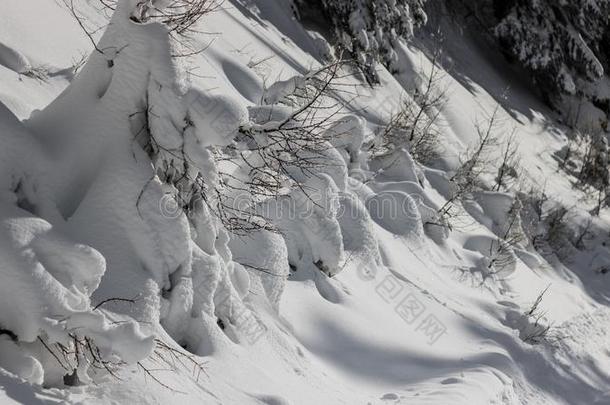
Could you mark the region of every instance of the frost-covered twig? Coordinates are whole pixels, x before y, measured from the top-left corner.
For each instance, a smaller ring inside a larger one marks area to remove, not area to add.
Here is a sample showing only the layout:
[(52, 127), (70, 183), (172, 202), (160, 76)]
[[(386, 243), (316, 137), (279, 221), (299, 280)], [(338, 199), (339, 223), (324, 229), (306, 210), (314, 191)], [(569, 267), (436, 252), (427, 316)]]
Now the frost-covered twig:
[(132, 14), (132, 19), (137, 22), (145, 22), (151, 20), (159, 21), (168, 26), (171, 33), (176, 33), (179, 35), (186, 35), (194, 30), (194, 27), (202, 17), (222, 8), (224, 0), (173, 0), (161, 6), (157, 6), (158, 1), (139, 1), (137, 13)]
[(285, 186), (286, 179), (307, 194), (299, 179), (295, 177), (294, 171), (301, 172), (306, 178), (318, 168), (328, 163), (323, 153), (328, 147), (328, 138), (325, 133), (332, 121), (340, 112), (342, 104), (332, 99), (331, 90), (341, 68), (345, 62), (340, 61), (321, 68), (302, 77), (293, 79), (295, 83), (289, 83), (291, 90), (285, 93), (282, 88), (274, 88), (278, 94), (273, 98), (278, 102), (296, 104), (296, 108), (280, 120), (272, 120), (262, 123), (250, 122), (240, 127), (242, 148), (234, 148), (240, 158), (240, 163), (248, 170), (250, 177), (248, 184), (253, 193), (262, 197), (277, 196)]
[[(74, 4), (74, 0), (62, 0), (64, 4), (70, 13), (74, 18), (81, 29), (85, 34), (88, 38), (92, 45), (95, 51), (102, 55), (106, 59), (108, 67), (111, 68), (114, 66), (114, 58), (124, 49), (129, 45), (127, 44), (120, 47), (114, 46), (109, 46), (102, 48), (99, 47), (97, 41), (93, 37), (94, 31), (90, 31), (85, 25), (85, 18), (78, 13)], [(110, 57), (109, 58), (105, 51), (109, 49), (115, 49), (114, 56)]]
[(71, 14), (74, 18), (81, 29), (85, 34), (91, 43), (93, 47), (96, 51), (102, 55), (104, 55), (104, 51), (98, 47), (97, 42), (93, 37), (92, 33), (86, 28), (83, 21), (84, 17), (80, 16), (76, 10), (74, 4), (74, 0), (63, 0), (65, 5)]
[(133, 304), (135, 304), (136, 300), (135, 298), (133, 299), (119, 298), (109, 298), (102, 301), (96, 305), (93, 309), (93, 310), (97, 310), (98, 309), (104, 305), (110, 302), (127, 302)]

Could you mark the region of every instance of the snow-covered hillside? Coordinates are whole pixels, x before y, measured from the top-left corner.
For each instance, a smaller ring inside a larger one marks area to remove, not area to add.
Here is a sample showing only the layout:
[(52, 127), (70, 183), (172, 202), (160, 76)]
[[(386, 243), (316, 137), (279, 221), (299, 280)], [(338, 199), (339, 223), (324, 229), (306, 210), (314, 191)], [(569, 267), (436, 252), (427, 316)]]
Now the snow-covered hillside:
[[(0, 404), (437, 404), (610, 404), (610, 246), (610, 215), (582, 162), (590, 159), (593, 142), (576, 136), (561, 114), (544, 105), (519, 67), (512, 66), (470, 26), (431, 0), (426, 23), (407, 43), (392, 40), (391, 69), (376, 64), (376, 85), (338, 54), (322, 21), (290, 0), (229, 0), (208, 8), (192, 27), (171, 1), (105, 0), (1, 0), (0, 12)], [(597, 107), (585, 102), (576, 121), (607, 119)]]

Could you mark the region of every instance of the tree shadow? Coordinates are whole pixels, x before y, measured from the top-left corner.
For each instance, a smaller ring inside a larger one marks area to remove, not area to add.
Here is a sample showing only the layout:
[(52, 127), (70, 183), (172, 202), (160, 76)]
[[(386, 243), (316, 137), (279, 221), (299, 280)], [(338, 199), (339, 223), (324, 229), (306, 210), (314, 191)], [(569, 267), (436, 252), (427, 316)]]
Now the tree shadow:
[[(416, 40), (422, 49), (434, 49), (440, 45), (434, 39), (440, 31), (443, 41), (440, 63), (450, 76), (474, 96), (482, 89), (486, 92), (516, 120), (522, 124), (535, 119), (539, 120), (543, 117), (556, 117), (556, 113), (544, 102), (533, 86), (529, 73), (520, 67), (512, 65), (496, 47), (491, 38), (492, 33), (480, 32), (485, 29), (467, 21), (461, 24), (457, 24), (453, 17), (447, 14), (435, 18), (431, 18), (427, 25), (421, 30)], [(552, 125), (548, 119), (543, 119), (545, 125)]]
[(333, 322), (329, 319), (318, 319), (317, 324), (317, 333), (315, 339), (306, 339), (298, 337), (302, 344), (312, 353), (346, 373), (361, 379), (397, 384), (410, 384), (445, 375), (454, 370), (461, 370), (463, 366), (460, 357), (434, 357), (427, 353), (419, 353), (407, 344), (403, 346), (387, 345), (381, 345), (380, 340), (366, 339), (344, 327), (341, 323)]
[[(287, 38), (301, 50), (307, 53), (313, 58), (322, 63), (321, 57), (313, 39), (309, 33), (298, 23), (290, 24), (287, 22), (295, 20), (292, 11), (286, 2), (282, 1), (256, 0), (229, 0), (232, 6), (234, 7), (246, 17), (262, 27), (266, 29), (271, 29), (271, 26), (278, 30), (283, 37)], [(273, 49), (276, 54), (278, 55), (299, 72), (304, 73), (304, 66), (298, 61), (287, 55), (285, 51), (261, 36), (249, 27), (243, 26), (253, 35)], [(284, 40), (286, 48), (291, 47), (290, 41)]]

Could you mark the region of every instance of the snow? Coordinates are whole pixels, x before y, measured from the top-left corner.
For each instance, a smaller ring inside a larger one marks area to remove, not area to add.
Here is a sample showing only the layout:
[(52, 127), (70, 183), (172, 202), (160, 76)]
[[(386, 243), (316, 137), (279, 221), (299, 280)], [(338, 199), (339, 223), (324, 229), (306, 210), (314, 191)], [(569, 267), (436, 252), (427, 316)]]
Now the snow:
[[(341, 102), (350, 104), (335, 115), (319, 112), (331, 120), (321, 133), (326, 140), (321, 151), (299, 151), (299, 157), (325, 162), (305, 172), (289, 163), (284, 170), (300, 187), (290, 187), (286, 178), (276, 198), (244, 198), (275, 227), (243, 234), (228, 227), (214, 213), (215, 198), (204, 202), (197, 193), (218, 188), (240, 203), (241, 194), (223, 187), (228, 175), (247, 179), (244, 169), (216, 159), (218, 150), (235, 146), (243, 132), (274, 130), (301, 106), (297, 97), (311, 81), (330, 47), (319, 33), (309, 33), (291, 14), (289, 1), (235, 1), (205, 17), (189, 45), (205, 51), (183, 59), (170, 57), (179, 47), (159, 21), (134, 22), (128, 18), (139, 8), (136, 0), (122, 0), (105, 32), (96, 33), (101, 52), (95, 51), (66, 9), (54, 1), (23, 2), (6, 0), (0, 20), (0, 327), (0, 403), (101, 403), (428, 404), (609, 404), (610, 363), (605, 332), (610, 320), (606, 273), (609, 266), (607, 211), (592, 220), (592, 234), (564, 260), (538, 250), (526, 239), (510, 244), (507, 236), (542, 232), (547, 225), (537, 223), (516, 190), (478, 191), (456, 208), (455, 218), (443, 218), (439, 212), (453, 191), (452, 175), (477, 139), (476, 125), (498, 108), (498, 136), (504, 140), (515, 129), (523, 169), (518, 180), (529, 188), (544, 189), (552, 204), (575, 206), (567, 229), (577, 236), (595, 202), (586, 192), (572, 188), (573, 177), (558, 169), (555, 153), (566, 146), (565, 127), (501, 59), (447, 19), (439, 19), (445, 32), (441, 87), (449, 90), (439, 120), (443, 158), (428, 168), (417, 162), (405, 147), (383, 156), (373, 156), (370, 149), (393, 108), (425, 80), (421, 72), (430, 72), (433, 26), (394, 50), (394, 65), (401, 67), (395, 75), (379, 67), (380, 86), (370, 87), (348, 72), (326, 106)], [(66, 385), (66, 371), (40, 341), (54, 349), (73, 344), (73, 337), (92, 339), (104, 358), (121, 365), (112, 373), (74, 360), (81, 386)], [(91, 2), (75, 2), (89, 23), (103, 25), (108, 15)], [(61, 71), (84, 49), (91, 55), (76, 76)], [(49, 80), (39, 81), (22, 73), (42, 64), (49, 67)], [(547, 326), (560, 338), (526, 342)], [(480, 181), (491, 185), (498, 168), (490, 166)], [(527, 313), (544, 290), (537, 312)], [(499, 147), (489, 159), (492, 165), (501, 158)], [(373, 37), (366, 32), (360, 39), (364, 48)]]

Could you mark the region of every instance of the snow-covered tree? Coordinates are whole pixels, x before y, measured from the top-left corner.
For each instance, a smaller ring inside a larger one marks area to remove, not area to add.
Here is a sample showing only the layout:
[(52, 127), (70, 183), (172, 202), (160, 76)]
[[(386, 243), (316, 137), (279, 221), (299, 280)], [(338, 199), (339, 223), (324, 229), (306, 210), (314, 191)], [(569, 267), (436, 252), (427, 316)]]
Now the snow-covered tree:
[[(425, 24), (427, 20), (423, 7), (425, 0), (320, 0), (321, 5), (335, 32), (337, 43), (343, 48), (348, 51), (365, 73), (369, 81), (376, 81), (375, 65), (379, 60), (388, 68), (393, 69), (397, 58), (394, 49), (397, 41), (412, 36), (414, 28)], [(295, 0), (300, 8), (312, 7), (312, 3), (305, 0)]]
[(561, 94), (576, 94), (579, 89), (579, 81), (594, 81), (603, 76), (608, 59), (607, 49), (603, 45), (608, 36), (610, 4), (609, 0), (518, 0), (511, 2), (494, 1), (495, 15), (501, 19), (495, 29), (495, 33), (504, 49), (534, 74), (535, 80), (545, 95), (552, 97)]

